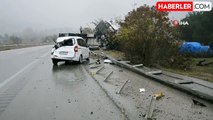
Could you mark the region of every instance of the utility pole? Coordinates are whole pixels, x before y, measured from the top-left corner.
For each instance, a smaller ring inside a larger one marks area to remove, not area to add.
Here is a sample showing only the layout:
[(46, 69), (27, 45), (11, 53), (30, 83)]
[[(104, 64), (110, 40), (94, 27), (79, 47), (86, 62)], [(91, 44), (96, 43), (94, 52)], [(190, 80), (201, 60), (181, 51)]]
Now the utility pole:
[(136, 0), (134, 0), (133, 2), (133, 6), (132, 4), (134, 10), (135, 10), (137, 5)]

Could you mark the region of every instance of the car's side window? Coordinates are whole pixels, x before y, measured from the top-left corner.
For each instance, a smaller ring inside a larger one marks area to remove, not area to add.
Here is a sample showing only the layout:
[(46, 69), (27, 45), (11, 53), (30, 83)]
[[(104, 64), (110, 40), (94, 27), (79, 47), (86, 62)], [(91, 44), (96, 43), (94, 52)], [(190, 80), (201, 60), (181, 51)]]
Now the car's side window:
[(82, 46), (82, 42), (81, 39), (77, 39), (78, 45)]
[(77, 39), (78, 44), (81, 46), (86, 47), (86, 42), (82, 39)]
[(86, 40), (82, 40), (83, 46), (86, 47), (87, 45), (85, 41)]

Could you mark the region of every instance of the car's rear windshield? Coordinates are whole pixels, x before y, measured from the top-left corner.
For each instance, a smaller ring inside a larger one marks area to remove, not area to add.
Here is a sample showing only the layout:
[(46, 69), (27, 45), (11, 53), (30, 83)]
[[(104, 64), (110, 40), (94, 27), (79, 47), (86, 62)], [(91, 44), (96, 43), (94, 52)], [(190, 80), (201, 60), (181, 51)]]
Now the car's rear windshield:
[(74, 40), (72, 39), (68, 39), (66, 40), (65, 40), (62, 42), (61, 43), (62, 46), (73, 46), (74, 44)]

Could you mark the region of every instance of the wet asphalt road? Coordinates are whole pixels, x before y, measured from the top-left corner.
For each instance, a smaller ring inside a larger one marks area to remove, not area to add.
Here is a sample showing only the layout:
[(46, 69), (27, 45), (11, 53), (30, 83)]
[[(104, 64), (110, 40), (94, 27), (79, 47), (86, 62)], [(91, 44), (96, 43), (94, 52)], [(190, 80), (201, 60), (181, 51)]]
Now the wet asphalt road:
[(102, 90), (97, 84), (84, 69), (84, 65), (72, 64), (67, 65), (62, 63), (57, 67), (53, 67), (50, 57), (51, 46), (41, 46), (37, 47), (19, 49), (4, 51), (0, 51), (0, 116), (0, 120), (94, 120), (98, 119), (103, 120), (121, 120), (125, 119), (123, 115), (120, 111), (106, 95)]

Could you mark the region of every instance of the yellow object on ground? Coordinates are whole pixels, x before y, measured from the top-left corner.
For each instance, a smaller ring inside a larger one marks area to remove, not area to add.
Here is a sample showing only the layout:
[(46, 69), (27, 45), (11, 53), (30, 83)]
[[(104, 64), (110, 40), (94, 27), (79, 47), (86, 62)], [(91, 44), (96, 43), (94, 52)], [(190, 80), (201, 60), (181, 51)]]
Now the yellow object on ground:
[(164, 96), (163, 92), (162, 91), (159, 93), (157, 93), (153, 95), (157, 100), (158, 100)]

